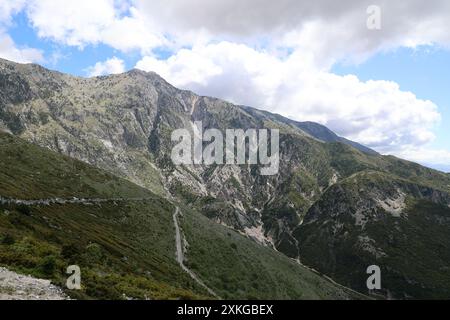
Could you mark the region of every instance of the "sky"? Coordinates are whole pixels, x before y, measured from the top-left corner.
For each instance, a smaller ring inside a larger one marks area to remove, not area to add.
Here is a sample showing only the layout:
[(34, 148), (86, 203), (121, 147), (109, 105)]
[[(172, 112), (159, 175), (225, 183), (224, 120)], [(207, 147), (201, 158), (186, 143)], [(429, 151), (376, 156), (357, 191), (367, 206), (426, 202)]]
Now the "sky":
[(325, 125), (340, 135), (371, 147), (384, 154), (391, 154), (435, 168), (450, 171), (450, 93), (448, 86), (450, 79), (450, 0), (418, 0), (400, 1), (378, 0), (323, 0), (309, 1), (287, 0), (189, 0), (0, 0), (0, 57), (22, 63), (38, 63), (52, 69), (84, 77), (121, 73), (133, 68), (156, 72), (177, 87), (270, 111), (301, 121), (314, 121)]

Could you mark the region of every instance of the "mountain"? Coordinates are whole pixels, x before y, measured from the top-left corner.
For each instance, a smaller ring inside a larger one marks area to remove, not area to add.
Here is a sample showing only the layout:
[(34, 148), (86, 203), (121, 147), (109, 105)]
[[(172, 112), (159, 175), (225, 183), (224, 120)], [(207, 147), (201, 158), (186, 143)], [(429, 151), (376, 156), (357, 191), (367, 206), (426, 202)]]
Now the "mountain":
[(432, 167), (434, 167), (439, 170), (443, 172), (449, 173), (450, 175), (450, 165), (435, 165)]
[[(339, 136), (325, 126), (312, 122), (302, 122), (294, 121), (279, 115), (275, 115), (268, 112), (263, 112), (269, 118), (275, 118), (279, 121), (284, 123), (289, 124), (299, 129), (305, 133), (318, 140), (324, 142), (340, 142), (351, 146), (366, 154), (376, 155), (379, 154), (375, 151), (358, 143), (349, 140)], [(249, 107), (243, 107), (248, 113), (262, 112), (253, 108)]]
[[(368, 148), (340, 137), (321, 125), (309, 122), (297, 122), (274, 114), (177, 89), (156, 74), (133, 70), (124, 74), (85, 79), (54, 72), (36, 65), (21, 65), (1, 60), (0, 65), (0, 127), (25, 140), (87, 163), (140, 186), (163, 198), (170, 192), (189, 214), (181, 220), (197, 229), (200, 223), (212, 223), (213, 229), (222, 226), (253, 240), (257, 248), (273, 249), (294, 260), (301, 261), (353, 288), (365, 293), (366, 268), (376, 263), (383, 267), (385, 295), (402, 298), (419, 297), (418, 288), (428, 288), (422, 293), (435, 297), (448, 297), (442, 284), (447, 274), (441, 270), (448, 260), (429, 238), (435, 239), (444, 248), (448, 247), (446, 218), (450, 189), (450, 176), (395, 157), (381, 155)], [(271, 128), (280, 130), (280, 170), (276, 176), (262, 176), (258, 166), (204, 165), (174, 166), (170, 157), (174, 144), (171, 140), (172, 130), (185, 128), (194, 133), (193, 122), (202, 121), (202, 129), (256, 129)], [(401, 248), (404, 256), (390, 250), (392, 245), (376, 235), (397, 232), (405, 241)], [(421, 266), (439, 275), (435, 277), (417, 276), (422, 269), (411, 266), (412, 258), (420, 261)], [(208, 279), (208, 271), (194, 262), (190, 269)], [(208, 262), (232, 272), (228, 264), (231, 260), (212, 260)], [(195, 246), (217, 245), (217, 237), (214, 241), (205, 238)], [(426, 236), (429, 225), (422, 221), (432, 221), (433, 236)], [(214, 232), (210, 237), (216, 237), (221, 232)], [(412, 234), (406, 230), (421, 230)], [(205, 280), (209, 286), (216, 282)], [(397, 224), (405, 224), (398, 231)], [(203, 256), (194, 249), (190, 252)]]
[(375, 171), (364, 171), (356, 174), (339, 182), (327, 190), (320, 200), (310, 208), (304, 222), (294, 233), (301, 245), (303, 262), (320, 270), (345, 285), (361, 291), (365, 291), (366, 268), (371, 265), (377, 265), (382, 269), (385, 296), (400, 299), (442, 299), (450, 296), (450, 270), (447, 265), (450, 260), (450, 197), (449, 193), (429, 186), (419, 185), (408, 180)]
[(66, 291), (72, 298), (83, 299), (184, 299), (215, 298), (215, 294), (225, 298), (258, 299), (342, 299), (359, 298), (357, 294), (336, 285), (286, 257), (243, 236), (234, 231), (214, 223), (182, 205), (177, 209), (182, 212), (179, 222), (185, 244), (183, 263), (196, 272), (197, 281), (175, 260), (177, 229), (174, 224), (173, 215), (177, 205), (139, 186), (84, 163), (31, 144), (8, 134), (0, 133), (0, 264), (21, 273), (51, 280), (63, 289), (68, 276), (64, 272), (69, 265), (78, 265), (81, 269), (82, 291)]

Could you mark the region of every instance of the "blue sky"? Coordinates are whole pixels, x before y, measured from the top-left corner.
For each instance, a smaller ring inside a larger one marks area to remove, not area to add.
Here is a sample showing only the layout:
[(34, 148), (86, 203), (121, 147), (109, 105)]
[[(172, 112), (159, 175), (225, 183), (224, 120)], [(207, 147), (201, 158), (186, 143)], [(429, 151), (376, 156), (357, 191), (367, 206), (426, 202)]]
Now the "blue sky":
[(39, 38), (35, 30), (30, 24), (29, 20), (23, 11), (14, 16), (14, 20), (9, 30), (9, 34), (16, 44), (20, 47), (30, 47), (39, 49), (44, 52), (45, 59), (39, 63), (45, 67), (78, 76), (88, 77), (88, 68), (94, 65), (99, 61), (104, 61), (111, 57), (116, 56), (126, 61), (127, 67), (132, 68), (139, 59), (140, 56), (136, 53), (123, 54), (118, 50), (103, 44), (89, 45), (83, 48), (63, 45), (49, 39), (45, 39)]
[(436, 148), (444, 148), (450, 150), (450, 51), (443, 48), (431, 46), (426, 46), (415, 49), (405, 48), (379, 53), (363, 63), (358, 65), (349, 65), (345, 63), (339, 63), (333, 66), (333, 72), (343, 75), (348, 74), (355, 74), (360, 79), (364, 81), (371, 80), (389, 80), (394, 81), (399, 84), (401, 89), (407, 91), (411, 91), (419, 98), (433, 101), (438, 107), (442, 118), (441, 122), (435, 127), (436, 139), (431, 145)]
[(422, 1), (395, 2), (379, 0), (379, 28), (369, 28), (367, 24), (369, 0), (348, 0), (337, 5), (333, 0), (302, 1), (286, 0), (282, 3), (266, 0), (191, 0), (187, 2), (182, 0), (79, 0), (75, 1), (45, 0), (0, 0), (0, 57), (19, 62), (36, 62), (54, 70), (85, 77), (124, 72), (135, 67), (147, 71), (155, 71), (177, 87), (282, 114), (295, 120), (320, 122), (341, 135), (369, 146), (384, 154), (391, 154), (440, 169), (450, 170), (450, 95), (448, 91), (450, 63), (450, 2), (445, 0), (429, 0), (426, 10)]

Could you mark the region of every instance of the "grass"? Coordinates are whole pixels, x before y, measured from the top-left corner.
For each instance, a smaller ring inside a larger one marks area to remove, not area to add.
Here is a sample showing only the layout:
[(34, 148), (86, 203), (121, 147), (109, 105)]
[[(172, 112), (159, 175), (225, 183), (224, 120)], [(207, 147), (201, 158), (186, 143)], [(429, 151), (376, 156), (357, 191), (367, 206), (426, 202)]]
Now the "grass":
[(217, 224), (213, 224), (210, 220), (200, 214), (183, 207), (184, 216), (180, 219), (183, 230), (189, 245), (187, 257), (187, 265), (211, 288), (220, 296), (225, 299), (344, 299), (352, 297), (350, 293), (332, 284), (280, 253), (251, 241), (232, 230)]

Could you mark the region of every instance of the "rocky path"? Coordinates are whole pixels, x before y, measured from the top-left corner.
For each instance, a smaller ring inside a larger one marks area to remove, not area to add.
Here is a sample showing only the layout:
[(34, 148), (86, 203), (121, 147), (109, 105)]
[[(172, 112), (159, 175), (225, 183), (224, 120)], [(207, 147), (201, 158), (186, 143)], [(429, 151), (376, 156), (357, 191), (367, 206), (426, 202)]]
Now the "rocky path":
[(12, 199), (8, 198), (4, 198), (0, 196), (0, 204), (10, 204), (32, 206), (38, 205), (47, 206), (57, 204), (63, 205), (66, 204), (78, 204), (89, 205), (102, 203), (113, 202), (121, 202), (125, 201), (130, 202), (141, 202), (147, 200), (143, 198), (113, 198), (105, 199), (95, 198), (91, 199), (79, 198), (72, 198), (68, 199), (60, 198), (38, 199), (34, 200)]
[[(181, 213), (180, 209), (175, 203), (174, 198), (169, 190), (166, 185), (167, 184), (162, 183), (164, 190), (166, 194), (166, 200), (175, 206), (175, 211), (173, 215), (173, 220), (175, 228), (176, 252), (176, 259), (181, 268), (196, 282), (202, 287), (210, 294), (216, 298), (221, 299), (214, 291), (210, 288), (191, 270), (184, 264), (185, 258), (185, 253), (186, 249), (184, 244), (185, 240), (180, 227), (179, 224), (178, 218)], [(161, 181), (164, 181), (164, 178), (161, 174)]]
[(69, 298), (65, 295), (61, 289), (53, 285), (47, 280), (38, 279), (28, 276), (20, 275), (4, 268), (0, 268), (0, 300), (68, 300)]
[(176, 231), (176, 236), (175, 234), (176, 242), (176, 257), (177, 261), (182, 269), (195, 281), (204, 288), (213, 296), (220, 299), (218, 295), (198, 278), (196, 274), (186, 267), (184, 263), (185, 259), (184, 254), (185, 249), (184, 245), (184, 241), (178, 221), (178, 217), (181, 212), (177, 206), (173, 216), (173, 219)]

